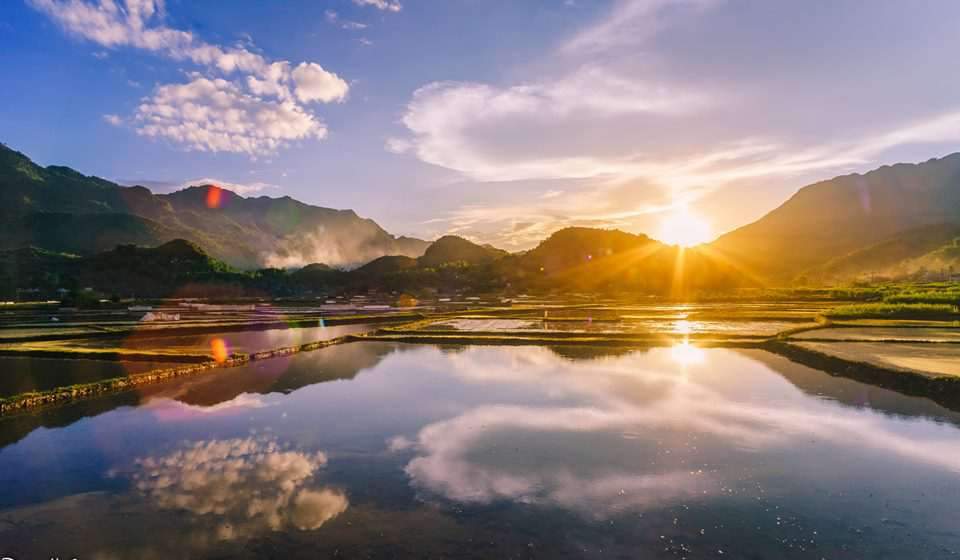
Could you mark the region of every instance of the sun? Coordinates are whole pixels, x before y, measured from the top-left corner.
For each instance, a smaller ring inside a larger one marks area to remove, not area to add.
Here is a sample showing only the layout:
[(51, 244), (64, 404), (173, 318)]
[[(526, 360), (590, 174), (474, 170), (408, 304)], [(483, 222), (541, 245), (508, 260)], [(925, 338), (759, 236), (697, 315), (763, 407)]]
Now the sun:
[(665, 217), (660, 223), (658, 239), (665, 243), (685, 247), (690, 247), (708, 242), (711, 238), (712, 232), (709, 223), (686, 208), (676, 210)]

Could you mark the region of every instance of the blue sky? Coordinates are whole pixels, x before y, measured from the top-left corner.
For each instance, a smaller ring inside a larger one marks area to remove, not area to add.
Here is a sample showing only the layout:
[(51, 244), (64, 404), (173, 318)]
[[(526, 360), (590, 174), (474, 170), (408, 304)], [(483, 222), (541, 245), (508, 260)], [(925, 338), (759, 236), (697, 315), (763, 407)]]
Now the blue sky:
[(273, 2), (152, 0), (8, 0), (0, 10), (0, 139), (44, 164), (66, 164), (88, 174), (170, 190), (191, 181), (214, 179), (247, 194), (288, 195), (313, 204), (354, 209), (394, 232), (431, 238), (449, 231), (512, 249), (524, 248), (566, 224), (612, 227), (654, 234), (674, 217), (694, 215), (714, 235), (759, 217), (808, 182), (900, 161), (919, 161), (956, 151), (960, 135), (960, 81), (955, 70), (960, 44), (960, 2), (806, 2), (690, 0), (324, 0)]

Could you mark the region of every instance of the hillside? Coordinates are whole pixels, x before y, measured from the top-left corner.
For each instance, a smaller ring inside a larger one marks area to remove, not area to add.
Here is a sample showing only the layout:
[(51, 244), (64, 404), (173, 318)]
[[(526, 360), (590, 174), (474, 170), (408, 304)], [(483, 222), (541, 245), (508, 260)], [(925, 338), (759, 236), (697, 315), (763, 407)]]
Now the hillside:
[(419, 264), (426, 267), (434, 267), (457, 262), (472, 264), (488, 263), (505, 256), (507, 252), (488, 245), (479, 245), (458, 236), (448, 235), (440, 238), (431, 244), (418, 260)]
[(288, 197), (272, 198), (266, 196), (246, 198), (210, 185), (195, 186), (170, 194), (154, 194), (146, 187), (126, 187), (61, 166), (40, 167), (19, 152), (0, 145), (0, 248), (40, 247), (50, 250), (89, 254), (110, 249), (119, 244), (156, 245), (180, 238), (196, 243), (214, 256), (240, 268), (256, 268), (264, 266), (292, 267), (317, 262), (338, 266), (357, 266), (382, 255), (395, 254), (419, 257), (428, 245), (422, 240), (391, 235), (373, 221), (359, 217), (351, 210), (338, 210), (308, 205)]
[(58, 292), (82, 292), (88, 287), (101, 294), (119, 297), (147, 297), (181, 295), (236, 293), (232, 288), (224, 292), (222, 288), (229, 285), (253, 287), (256, 276), (234, 270), (189, 241), (173, 240), (157, 247), (151, 248), (123, 244), (111, 250), (88, 256), (79, 256), (54, 252), (33, 248), (0, 251), (0, 293), (5, 297), (17, 297), (18, 290), (34, 291), (41, 298), (57, 297)]
[(450, 236), (438, 240), (417, 260), (401, 257), (383, 257), (347, 274), (346, 285), (356, 289), (386, 291), (458, 290), (481, 291), (546, 291), (678, 295), (726, 290), (738, 286), (753, 285), (753, 281), (737, 270), (697, 249), (683, 250), (663, 244), (642, 235), (634, 235), (620, 231), (585, 228), (566, 228), (555, 233), (531, 250), (524, 253), (511, 254)]
[(960, 222), (960, 153), (922, 163), (885, 166), (867, 173), (842, 176), (802, 188), (786, 202), (757, 221), (726, 234), (710, 244), (711, 248), (771, 282), (789, 281), (803, 272), (888, 239), (896, 234), (925, 226)]
[[(919, 260), (949, 244), (960, 235), (960, 224), (937, 224), (932, 226), (924, 226), (899, 233), (883, 241), (832, 260), (819, 267), (815, 267), (806, 273), (812, 279), (829, 282), (847, 280), (868, 275), (896, 276), (908, 274), (920, 267)], [(929, 257), (935, 260), (935, 256)]]
[(153, 248), (125, 245), (88, 256), (62, 254), (34, 248), (0, 251), (0, 296), (14, 298), (24, 291), (36, 300), (59, 297), (63, 291), (83, 294), (88, 287), (99, 297), (127, 298), (147, 297), (318, 296), (336, 293), (407, 293), (523, 291), (572, 293), (653, 294), (679, 297), (754, 285), (753, 280), (703, 251), (664, 245), (647, 237), (614, 230), (571, 228), (557, 232), (527, 253), (513, 254), (455, 239), (440, 239), (427, 251), (428, 259), (416, 259), (400, 255), (383, 256), (347, 272), (316, 263), (292, 272), (280, 269), (237, 271), (188, 240), (174, 240)]
[(523, 254), (513, 255), (498, 262), (499, 270), (511, 285), (542, 290), (558, 289), (587, 292), (629, 292), (680, 296), (694, 293), (721, 291), (740, 286), (754, 285), (754, 280), (701, 248), (687, 249), (667, 245), (643, 235), (636, 235), (616, 230), (571, 227), (556, 232), (533, 249)]
[(941, 273), (945, 273), (953, 275), (960, 271), (960, 239), (956, 239), (948, 244), (915, 258), (905, 261), (902, 265), (903, 274), (922, 274), (928, 272), (936, 274)]

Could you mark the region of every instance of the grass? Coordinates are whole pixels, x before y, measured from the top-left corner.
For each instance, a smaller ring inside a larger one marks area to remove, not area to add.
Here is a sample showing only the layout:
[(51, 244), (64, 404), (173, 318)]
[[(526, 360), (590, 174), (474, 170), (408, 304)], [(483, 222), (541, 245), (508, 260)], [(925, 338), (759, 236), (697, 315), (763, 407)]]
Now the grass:
[(922, 303), (931, 304), (940, 304), (957, 305), (960, 301), (960, 292), (949, 290), (941, 291), (903, 292), (889, 295), (884, 297), (884, 303), (897, 304), (918, 304)]
[(822, 316), (828, 319), (862, 319), (866, 318), (895, 319), (955, 319), (959, 317), (955, 305), (926, 303), (864, 303), (840, 306), (822, 312)]

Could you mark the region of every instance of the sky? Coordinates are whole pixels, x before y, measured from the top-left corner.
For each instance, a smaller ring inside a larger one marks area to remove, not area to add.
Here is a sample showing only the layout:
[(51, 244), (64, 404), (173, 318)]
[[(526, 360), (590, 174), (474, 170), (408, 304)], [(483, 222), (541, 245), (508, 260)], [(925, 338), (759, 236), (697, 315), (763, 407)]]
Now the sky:
[(395, 233), (430, 239), (449, 232), (512, 250), (526, 249), (559, 228), (574, 225), (615, 228), (663, 237), (684, 228), (703, 241), (761, 217), (807, 183), (894, 163), (922, 161), (954, 152), (960, 142), (959, 3), (948, 0), (793, 2), (769, 0), (313, 0), (279, 2), (189, 0), (5, 0), (0, 8), (0, 140), (44, 165), (68, 165), (84, 173), (166, 192), (191, 184), (214, 182), (248, 196), (290, 196), (315, 205), (353, 209)]

